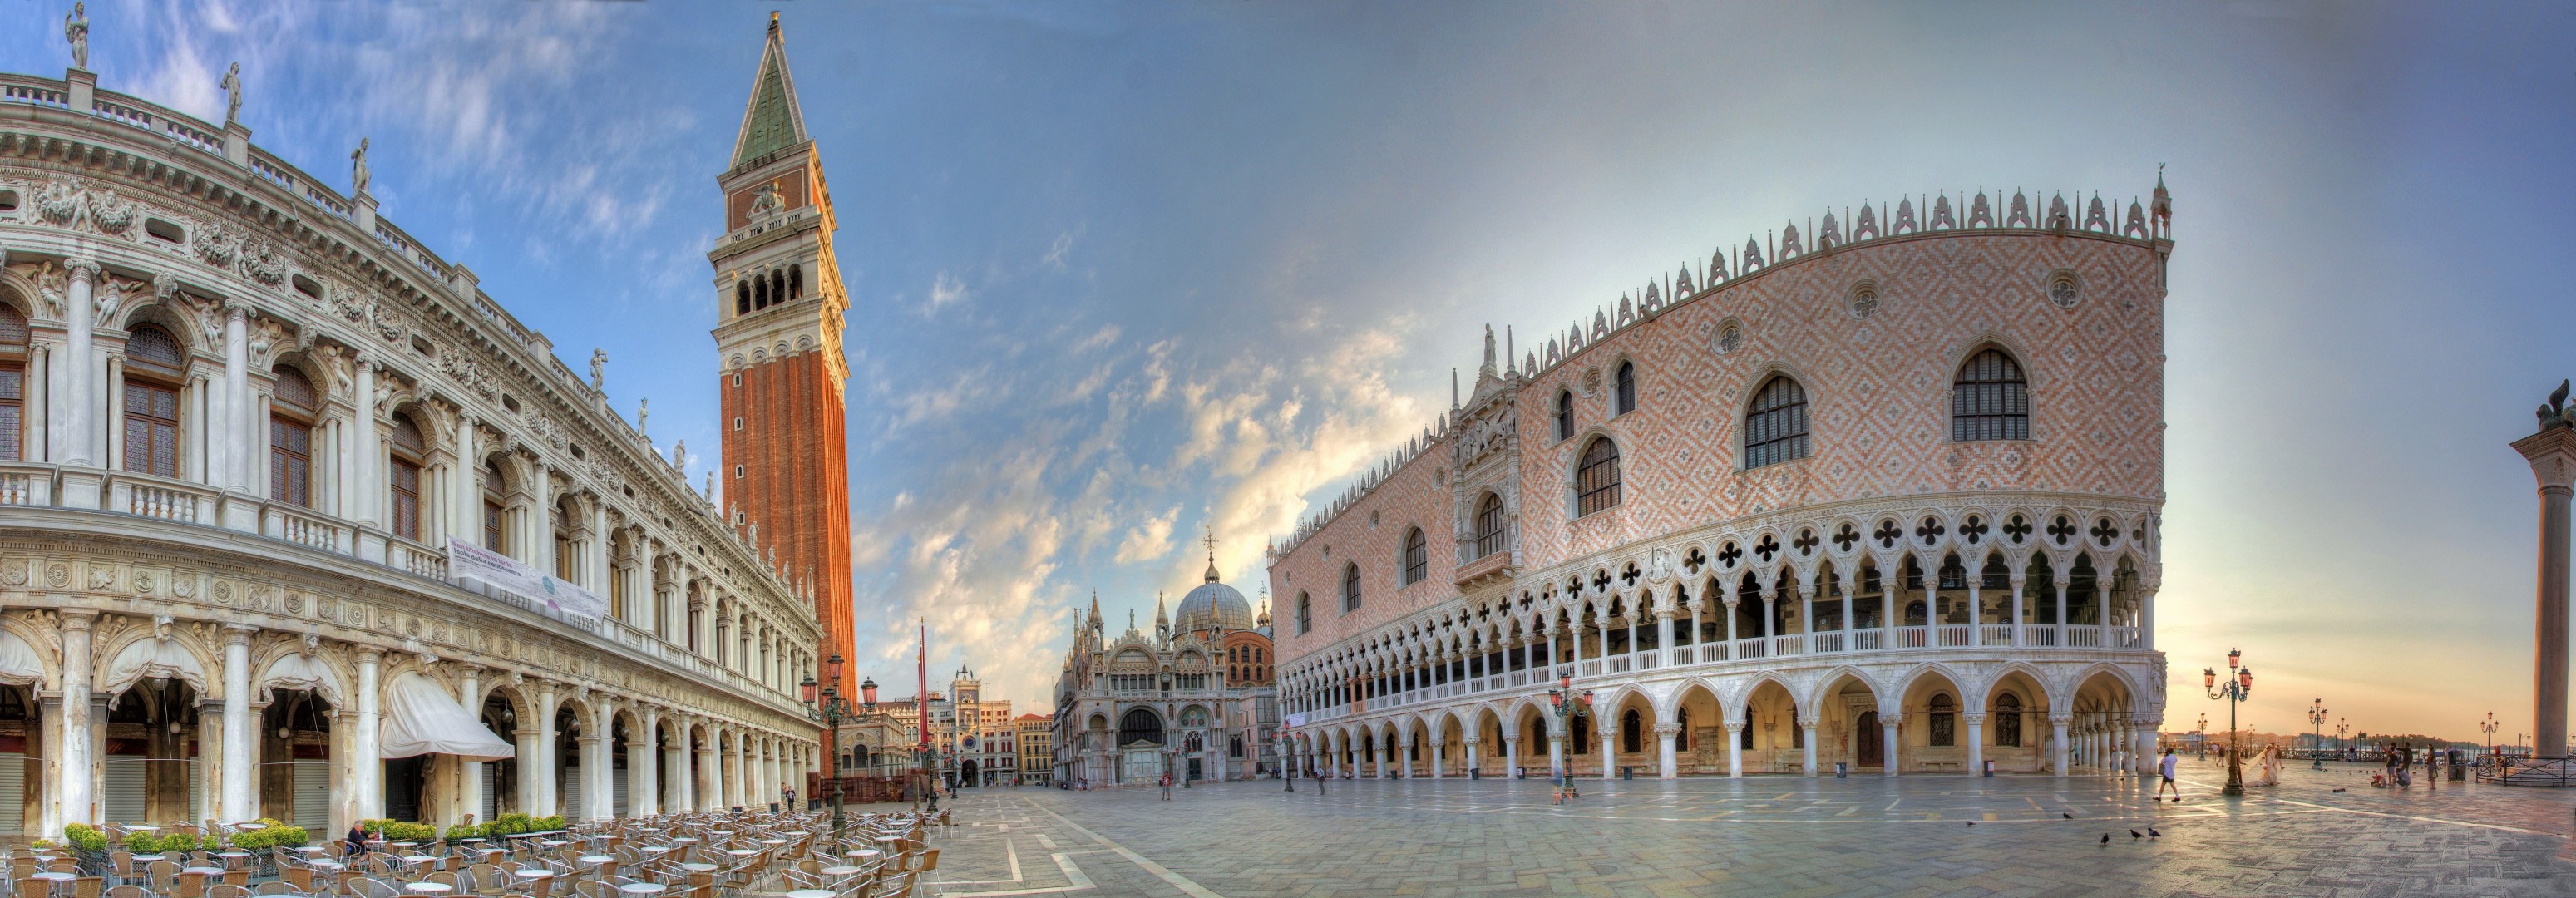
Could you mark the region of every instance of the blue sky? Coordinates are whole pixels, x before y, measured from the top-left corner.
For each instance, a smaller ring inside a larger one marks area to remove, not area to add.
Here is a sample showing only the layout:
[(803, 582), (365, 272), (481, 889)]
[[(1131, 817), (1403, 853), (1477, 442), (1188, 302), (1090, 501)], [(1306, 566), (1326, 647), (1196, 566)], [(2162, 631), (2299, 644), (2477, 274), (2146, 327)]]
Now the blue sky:
[[(1938, 189), (2145, 193), (2165, 163), (2178, 208), (2169, 329), (2167, 567), (2158, 623), (2174, 672), (2169, 728), (2211, 709), (2192, 674), (2239, 646), (2260, 673), (2251, 724), (2288, 731), (2316, 696), (2360, 729), (2473, 734), (2468, 722), (2493, 709), (2513, 733), (2529, 726), (2533, 480), (2505, 443), (2530, 431), (2530, 406), (2576, 367), (2576, 296), (2567, 273), (2576, 215), (2575, 7), (2272, 2), (2081, 7), (2061, 4), (1017, 3), (257, 3), (103, 0), (89, 4), (100, 85), (219, 119), (223, 65), (242, 61), (254, 141), (345, 187), (347, 150), (365, 135), (384, 215), (457, 262), (579, 367), (604, 346), (616, 405), (650, 397), (655, 438), (714, 449), (709, 246), (718, 229), (716, 192), (772, 7), (784, 9), (793, 72), (838, 205), (850, 322), (853, 515), (864, 672), (909, 688), (909, 620), (930, 618), (934, 670), (972, 664), (993, 693), (1042, 707), (1077, 607), (1096, 589), (1113, 620), (1197, 581), (1201, 528), (1214, 528), (1227, 580), (1253, 591), (1262, 542), (1446, 407), (1450, 367), (1473, 364), (1482, 324), (1556, 330), (1659, 271), (1825, 208)], [(10, 0), (4, 70), (59, 74), (61, 3)]]

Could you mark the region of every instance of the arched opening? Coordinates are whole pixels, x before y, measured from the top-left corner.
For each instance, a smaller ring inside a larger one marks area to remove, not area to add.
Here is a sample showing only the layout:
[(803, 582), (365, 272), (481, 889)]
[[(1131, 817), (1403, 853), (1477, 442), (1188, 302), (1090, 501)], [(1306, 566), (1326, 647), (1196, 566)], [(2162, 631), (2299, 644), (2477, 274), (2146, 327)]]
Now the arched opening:
[(396, 536), (415, 541), (422, 540), (421, 474), (428, 449), (426, 438), (408, 413), (396, 413), (387, 441), (389, 459), (388, 480), (388, 525)]
[(2021, 368), (2011, 356), (2000, 349), (1989, 348), (1975, 354), (1961, 366), (1954, 381), (1952, 439), (1956, 441), (2029, 440), (2029, 402), (2026, 382)]
[(1573, 400), (1571, 391), (1559, 391), (1555, 406), (1557, 440), (1561, 441), (1571, 439), (1574, 435), (1574, 423)]
[(311, 689), (270, 689), (268, 707), (262, 711), (259, 791), (262, 814), (319, 833), (330, 831), (334, 779), (331, 725), (335, 710), (320, 692)]
[[(26, 396), (25, 367), (29, 353), (30, 335), (25, 316), (14, 306), (0, 303), (0, 460), (22, 460), (25, 456), (25, 433), (24, 404)], [(7, 804), (5, 796), (0, 796), (0, 805)], [(6, 808), (0, 808), (0, 814), (7, 814)]]
[(747, 281), (738, 280), (736, 287), (736, 315), (743, 315), (748, 314), (753, 311), (751, 290)]
[(1408, 586), (1427, 578), (1428, 554), (1427, 536), (1420, 527), (1409, 528), (1404, 540), (1402, 557), (1403, 573), (1403, 583)]
[(1121, 770), (1120, 782), (1130, 785), (1144, 785), (1156, 782), (1164, 771), (1164, 749), (1166, 745), (1162, 719), (1151, 709), (1139, 707), (1127, 710), (1120, 717), (1117, 745)]
[(1476, 556), (1482, 558), (1504, 550), (1506, 546), (1504, 504), (1497, 494), (1487, 492), (1480, 501), (1476, 515)]
[(179, 344), (166, 330), (154, 325), (137, 325), (128, 336), (122, 401), (123, 425), (120, 448), (123, 470), (165, 477), (178, 477), (181, 463), (180, 437), (181, 433), (180, 391), (185, 379), (185, 355)]
[(200, 696), (192, 685), (180, 678), (148, 677), (136, 681), (109, 702), (98, 794), (101, 823), (144, 824), (167, 820), (199, 820), (209, 816), (208, 780), (197, 749), (201, 745), (197, 711)]
[(1787, 376), (1774, 376), (1758, 390), (1747, 412), (1743, 437), (1744, 453), (1743, 468), (1750, 469), (1807, 457), (1810, 453), (1808, 403), (1802, 385)]
[(788, 269), (787, 279), (788, 289), (788, 297), (792, 299), (801, 298), (803, 288), (801, 270), (801, 265), (791, 264)]
[(1620, 455), (1615, 442), (1605, 436), (1592, 441), (1585, 449), (1578, 464), (1575, 480), (1576, 502), (1576, 516), (1580, 517), (1617, 506), (1621, 502)]
[(1634, 363), (1623, 361), (1616, 370), (1615, 385), (1615, 404), (1616, 414), (1624, 414), (1634, 410), (1637, 404), (1637, 392)]
[[(478, 820), (489, 821), (505, 813), (524, 810), (519, 803), (521, 773), (519, 761), (515, 757), (485, 763), (481, 795), (473, 798), (478, 806)], [(515, 740), (519, 724), (515, 707), (509, 699), (497, 693), (486, 697), (477, 715), (486, 728), (503, 737)]]
[(270, 450), (269, 468), (270, 498), (305, 508), (312, 508), (312, 433), (319, 405), (317, 394), (310, 381), (299, 370), (289, 367), (275, 368), (268, 427)]

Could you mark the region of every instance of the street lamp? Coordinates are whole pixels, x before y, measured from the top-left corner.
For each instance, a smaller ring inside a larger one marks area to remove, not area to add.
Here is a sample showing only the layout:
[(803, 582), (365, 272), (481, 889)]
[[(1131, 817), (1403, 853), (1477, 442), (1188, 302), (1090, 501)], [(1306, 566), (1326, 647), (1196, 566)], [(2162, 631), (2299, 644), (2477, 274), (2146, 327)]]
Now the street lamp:
[[(1585, 713), (1593, 698), (1592, 690), (1587, 689), (1576, 695), (1571, 688), (1571, 674), (1561, 674), (1558, 686), (1549, 690), (1549, 700), (1556, 716), (1557, 732), (1570, 737), (1569, 723), (1572, 718)], [(1558, 762), (1559, 780), (1557, 784), (1561, 789), (1571, 780), (1571, 746), (1569, 737), (1566, 751), (1560, 752)], [(1606, 773), (1608, 761), (1605, 757), (1604, 761)]]
[(2322, 705), (2322, 699), (2318, 698), (2313, 703), (2308, 712), (2312, 725), (2312, 769), (2323, 770), (2322, 738), (2321, 733), (2322, 723), (2328, 712)]
[(2479, 725), (2489, 746), (2487, 754), (2491, 755), (2495, 754), (2493, 747), (2494, 735), (2500, 725), (2491, 710)]
[(2202, 712), (2194, 728), (2197, 759), (2205, 759), (2207, 745), (2206, 742), (2207, 712)]
[(2229, 723), (2228, 780), (2222, 794), (2230, 796), (2242, 796), (2243, 790), (2240, 753), (2237, 741), (2237, 704), (2247, 699), (2253, 677), (2250, 668), (2240, 667), (2241, 651), (2232, 649), (2228, 656), (2229, 680), (2222, 686), (2218, 683), (2216, 670), (2204, 668), (2204, 686), (2212, 700), (2225, 699), (2229, 704)]
[(2350, 749), (2349, 741), (2347, 737), (2348, 725), (2344, 718), (2338, 717), (2338, 752), (2348, 754)]
[[(817, 680), (809, 673), (800, 683), (802, 699), (806, 705), (809, 718), (825, 724), (827, 732), (825, 756), (825, 777), (833, 807), (832, 830), (836, 839), (843, 830), (843, 797), (838, 771), (838, 728), (844, 716), (855, 716), (855, 712), (846, 698), (837, 694), (837, 683), (841, 675), (843, 657), (835, 651), (827, 660), (825, 674), (827, 682), (820, 684), (819, 697)], [(874, 685), (872, 680), (867, 684), (872, 694)]]

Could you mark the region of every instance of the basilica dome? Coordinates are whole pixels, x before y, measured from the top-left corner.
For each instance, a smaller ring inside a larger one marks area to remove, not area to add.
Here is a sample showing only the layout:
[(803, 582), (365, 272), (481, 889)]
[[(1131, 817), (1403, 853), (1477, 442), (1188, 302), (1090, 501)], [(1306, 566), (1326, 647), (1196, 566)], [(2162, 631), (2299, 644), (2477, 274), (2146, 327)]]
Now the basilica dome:
[(1187, 593), (1180, 603), (1173, 622), (1175, 633), (1192, 633), (1210, 630), (1252, 630), (1256, 625), (1249, 603), (1240, 592), (1218, 581), (1218, 573), (1211, 559), (1203, 584)]

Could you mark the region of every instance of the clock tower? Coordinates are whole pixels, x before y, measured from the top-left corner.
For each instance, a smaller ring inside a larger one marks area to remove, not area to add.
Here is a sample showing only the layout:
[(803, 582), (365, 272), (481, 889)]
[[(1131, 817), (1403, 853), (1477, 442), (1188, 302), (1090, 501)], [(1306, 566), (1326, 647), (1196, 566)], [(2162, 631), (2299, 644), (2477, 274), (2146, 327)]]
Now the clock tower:
[[(777, 15), (773, 15), (728, 169), (716, 178), (724, 197), (725, 231), (708, 254), (714, 272), (723, 436), (720, 481), (727, 520), (785, 577), (812, 596), (823, 639), (818, 667), (833, 654), (855, 655), (844, 396), (848, 367), (841, 342), (848, 300), (832, 245), (835, 220), (817, 152), (801, 118)], [(849, 665), (843, 667), (840, 695), (855, 696)]]

